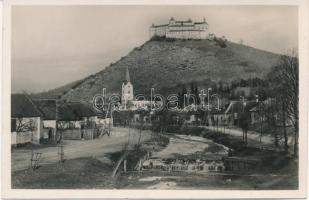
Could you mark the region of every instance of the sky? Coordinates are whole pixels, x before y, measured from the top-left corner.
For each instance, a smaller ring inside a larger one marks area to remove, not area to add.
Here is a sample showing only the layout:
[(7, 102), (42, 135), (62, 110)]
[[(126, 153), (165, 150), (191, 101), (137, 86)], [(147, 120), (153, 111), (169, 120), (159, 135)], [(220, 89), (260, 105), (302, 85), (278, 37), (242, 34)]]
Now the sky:
[(172, 16), (177, 20), (185, 20), (190, 18), (194, 21), (202, 21), (204, 16), (209, 25), (209, 31), (219, 36), (224, 36), (229, 40), (235, 42), (242, 40), (245, 45), (277, 53), (285, 53), (292, 49), (298, 49), (298, 11), (296, 6), (194, 6), (110, 6), (103, 5), (91, 6), (74, 6), (70, 5), (64, 6), (12, 6), (12, 33), (11, 37), (12, 43), (11, 57), (12, 61), (12, 92), (26, 91), (31, 93), (36, 92), (46, 91), (83, 78), (102, 70), (112, 62), (116, 61), (130, 52), (133, 48), (141, 45), (149, 39), (149, 27), (153, 24), (167, 23)]

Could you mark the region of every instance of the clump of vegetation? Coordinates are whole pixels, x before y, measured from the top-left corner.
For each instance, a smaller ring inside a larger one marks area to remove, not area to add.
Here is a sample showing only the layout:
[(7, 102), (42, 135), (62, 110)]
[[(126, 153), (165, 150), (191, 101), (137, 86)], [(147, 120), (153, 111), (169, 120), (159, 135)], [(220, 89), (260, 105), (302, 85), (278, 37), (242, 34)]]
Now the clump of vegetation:
[(153, 36), (150, 40), (151, 41), (160, 41), (173, 42), (177, 40), (174, 38), (167, 38), (164, 36), (158, 36), (157, 35)]
[(214, 37), (214, 40), (216, 43), (218, 45), (222, 48), (226, 48), (227, 46), (226, 42), (228, 41), (224, 38)]

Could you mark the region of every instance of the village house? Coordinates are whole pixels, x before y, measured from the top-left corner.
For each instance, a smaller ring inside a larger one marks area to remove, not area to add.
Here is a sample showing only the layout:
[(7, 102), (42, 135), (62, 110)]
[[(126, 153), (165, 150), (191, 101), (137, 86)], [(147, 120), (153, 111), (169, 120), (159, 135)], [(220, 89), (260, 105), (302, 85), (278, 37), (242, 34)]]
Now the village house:
[(26, 144), (24, 143), (40, 144), (40, 140), (42, 137), (43, 122), (42, 121), (43, 114), (41, 112), (37, 107), (30, 97), (25, 94), (12, 94), (11, 97), (11, 144), (13, 145)]
[(213, 110), (212, 112), (211, 110), (208, 116), (208, 124), (211, 126), (224, 126), (228, 125), (229, 121), (228, 122), (229, 118), (229, 115), (224, 112), (226, 111), (220, 110)]
[(59, 141), (62, 139), (81, 139), (81, 124), (83, 120), (82, 117), (78, 116), (69, 106), (67, 103), (59, 103), (57, 107), (57, 141)]
[(145, 113), (137, 112), (139, 111), (134, 111), (133, 117), (132, 119), (132, 123), (135, 125), (142, 124), (146, 125), (150, 125), (151, 121), (151, 119), (150, 112), (146, 111), (143, 112)]
[[(264, 122), (266, 119), (266, 115), (267, 115), (266, 111), (270, 109), (271, 106), (275, 106), (272, 104), (273, 99), (270, 98), (264, 101), (260, 101), (257, 103), (251, 106), (249, 110), (251, 119), (251, 123), (254, 124)], [(276, 121), (276, 126), (281, 127), (279, 126), (283, 126), (282, 117), (283, 116), (277, 113), (274, 113), (274, 117)], [(292, 121), (290, 118), (286, 118), (285, 125), (286, 126), (292, 126)]]
[(258, 102), (254, 100), (252, 101), (231, 101), (225, 112), (225, 113), (227, 117), (227, 123), (230, 125), (235, 125), (235, 126), (239, 125), (239, 119), (242, 112), (250, 112), (250, 113), (251, 119), (250, 117), (251, 123), (253, 123), (252, 118), (253, 115), (253, 120), (256, 120), (257, 118), (257, 110), (252, 108), (256, 107), (258, 104)]
[(93, 139), (100, 136), (107, 128), (112, 128), (113, 122), (111, 115), (106, 115), (106, 113), (94, 108), (90, 103), (84, 102), (65, 102), (67, 103), (62, 103), (58, 105), (58, 110), (57, 115), (58, 113), (57, 127), (61, 135), (60, 137), (63, 139)]
[(250, 97), (252, 95), (253, 91), (254, 90), (250, 87), (239, 87), (241, 86), (234, 88), (232, 91), (233, 96), (237, 97), (242, 96), (244, 96), (246, 98)]
[(47, 139), (50, 141), (56, 141), (57, 126), (56, 113), (56, 108), (57, 104), (56, 100), (45, 99), (43, 100), (35, 100), (33, 101), (42, 114), (43, 129), (42, 130), (42, 137), (43, 139)]

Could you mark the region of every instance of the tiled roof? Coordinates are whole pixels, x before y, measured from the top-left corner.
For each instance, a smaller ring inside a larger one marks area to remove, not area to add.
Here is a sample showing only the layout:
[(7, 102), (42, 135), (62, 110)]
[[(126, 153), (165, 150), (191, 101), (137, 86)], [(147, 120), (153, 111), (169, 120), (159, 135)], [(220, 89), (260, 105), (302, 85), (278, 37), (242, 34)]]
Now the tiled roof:
[(184, 24), (174, 24), (176, 25), (171, 25), (168, 27), (194, 27), (194, 25), (192, 24), (188, 25)]
[(32, 101), (31, 98), (26, 96), (26, 94), (12, 94), (11, 97), (11, 117), (41, 117), (42, 115), (42, 114)]
[(238, 113), (243, 112), (244, 108), (246, 112), (247, 111), (249, 111), (255, 106), (259, 104), (255, 101), (245, 101), (245, 108), (242, 101), (232, 101), (225, 112), (226, 113)]
[(70, 107), (67, 103), (58, 103), (57, 114), (57, 119), (61, 121), (77, 121), (82, 120), (82, 117), (78, 116)]
[(156, 28), (159, 27), (164, 27), (169, 25), (167, 24), (163, 24), (161, 25), (155, 25), (151, 26)]
[(193, 24), (207, 24), (208, 26), (208, 23), (206, 22), (196, 22)]
[(37, 106), (43, 115), (43, 118), (46, 120), (55, 120), (56, 118), (56, 100), (34, 100), (34, 102)]
[(178, 30), (169, 30), (169, 32), (173, 32), (186, 31), (193, 31), (200, 32), (204, 32), (204, 30), (188, 29), (186, 30), (180, 29)]
[(81, 117), (85, 117), (98, 116), (102, 115), (102, 112), (99, 111), (92, 106), (92, 104), (84, 102), (71, 102), (67, 104), (71, 109), (71, 110), (79, 116)]

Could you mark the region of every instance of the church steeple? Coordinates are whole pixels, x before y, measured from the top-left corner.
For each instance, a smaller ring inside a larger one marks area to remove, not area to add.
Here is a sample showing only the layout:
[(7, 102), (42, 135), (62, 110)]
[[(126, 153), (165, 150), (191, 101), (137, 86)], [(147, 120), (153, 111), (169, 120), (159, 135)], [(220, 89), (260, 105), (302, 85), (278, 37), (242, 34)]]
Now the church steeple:
[(128, 66), (126, 68), (126, 81), (127, 83), (130, 82), (130, 78)]
[(126, 68), (126, 75), (125, 80), (122, 85), (122, 105), (123, 103), (126, 110), (126, 106), (128, 102), (129, 101), (133, 101), (134, 99), (133, 90), (133, 86), (131, 82), (130, 83), (130, 78), (128, 66)]

